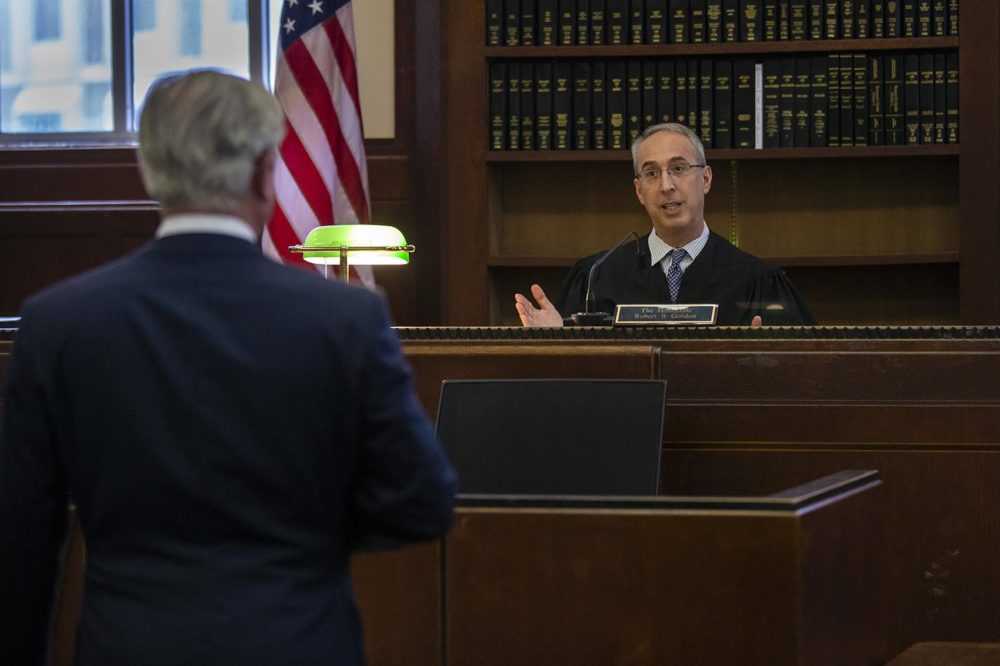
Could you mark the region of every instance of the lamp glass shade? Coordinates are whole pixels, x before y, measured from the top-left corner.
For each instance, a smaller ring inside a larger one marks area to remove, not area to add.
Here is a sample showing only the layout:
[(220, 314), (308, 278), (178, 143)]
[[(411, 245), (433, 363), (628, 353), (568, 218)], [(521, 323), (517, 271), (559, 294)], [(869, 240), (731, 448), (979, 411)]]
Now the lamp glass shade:
[[(349, 264), (356, 265), (401, 265), (409, 263), (409, 252), (402, 248), (407, 245), (405, 238), (399, 230), (392, 226), (367, 224), (340, 224), (316, 227), (308, 235), (303, 244), (303, 259), (314, 264), (340, 264), (340, 248), (347, 248)], [(310, 247), (318, 248), (311, 251)]]

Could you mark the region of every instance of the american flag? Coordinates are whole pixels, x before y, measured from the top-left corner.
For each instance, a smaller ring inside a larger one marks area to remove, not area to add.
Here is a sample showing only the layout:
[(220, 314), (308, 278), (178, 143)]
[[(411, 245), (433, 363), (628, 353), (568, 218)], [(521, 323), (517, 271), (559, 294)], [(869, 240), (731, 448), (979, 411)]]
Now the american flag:
[[(303, 264), (302, 255), (289, 253), (287, 248), (302, 242), (310, 230), (319, 225), (365, 223), (369, 221), (370, 202), (355, 58), (354, 28), (351, 2), (347, 0), (284, 0), (280, 19), (275, 92), (286, 116), (287, 133), (281, 145), (275, 175), (277, 204), (262, 241), (265, 253), (287, 263)], [(368, 286), (374, 285), (369, 267), (352, 267), (358, 278)]]

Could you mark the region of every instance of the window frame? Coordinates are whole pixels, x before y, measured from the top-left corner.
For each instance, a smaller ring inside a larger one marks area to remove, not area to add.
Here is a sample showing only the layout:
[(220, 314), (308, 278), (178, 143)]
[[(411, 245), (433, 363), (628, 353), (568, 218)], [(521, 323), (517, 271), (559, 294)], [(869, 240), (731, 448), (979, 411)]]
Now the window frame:
[[(122, 2), (114, 0), (110, 4), (110, 21), (108, 35), (110, 41), (111, 87), (113, 106), (111, 130), (63, 132), (12, 132), (0, 131), (0, 149), (39, 148), (133, 147), (137, 145), (136, 128), (133, 124), (134, 107), (132, 89), (134, 79), (132, 1)], [(270, 90), (271, 73), (268, 55), (269, 33), (267, 17), (267, 3), (254, 0), (245, 0), (247, 7), (247, 22), (249, 70), (250, 79)]]

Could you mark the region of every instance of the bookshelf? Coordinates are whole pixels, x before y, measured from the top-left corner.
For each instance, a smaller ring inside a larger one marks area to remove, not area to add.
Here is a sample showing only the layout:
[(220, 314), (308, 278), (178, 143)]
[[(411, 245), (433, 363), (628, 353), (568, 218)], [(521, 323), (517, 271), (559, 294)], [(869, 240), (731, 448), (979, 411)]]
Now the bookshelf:
[(432, 152), (445, 165), (438, 184), (425, 181), (436, 196), (442, 255), (442, 324), (516, 324), (512, 295), (537, 281), (551, 294), (556, 291), (566, 270), (576, 259), (610, 247), (627, 229), (645, 233), (650, 225), (634, 195), (628, 150), (489, 150), (489, 64), (500, 60), (529, 62), (550, 59), (679, 58), (848, 53), (958, 53), (961, 143), (949, 144), (752, 149), (707, 149), (716, 177), (705, 204), (708, 225), (743, 248), (787, 270), (825, 324), (1000, 324), (1000, 145), (997, 113), (1000, 85), (1000, 8), (989, 0), (961, 0), (958, 36), (644, 45), (560, 46), (486, 46), (486, 0), (442, 0), (434, 17), (440, 25), (441, 69), (433, 74), (440, 93), (441, 142)]

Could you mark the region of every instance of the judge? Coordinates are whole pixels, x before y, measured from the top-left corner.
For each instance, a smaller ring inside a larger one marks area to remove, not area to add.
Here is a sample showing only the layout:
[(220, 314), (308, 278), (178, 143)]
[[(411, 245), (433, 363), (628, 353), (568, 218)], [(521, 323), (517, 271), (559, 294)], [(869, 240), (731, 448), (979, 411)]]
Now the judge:
[[(704, 200), (712, 186), (712, 168), (706, 164), (704, 149), (696, 134), (683, 124), (667, 123), (648, 127), (632, 145), (635, 194), (652, 221), (652, 231), (638, 240), (625, 244), (612, 252), (596, 271), (591, 289), (596, 296), (596, 311), (611, 312), (620, 304), (718, 303), (718, 325), (814, 325), (812, 311), (783, 271), (733, 246), (725, 238), (709, 230), (704, 218)], [(567, 316), (585, 309), (588, 275), (593, 264), (604, 252), (583, 258), (572, 267), (553, 304), (538, 284), (530, 286), (535, 303), (520, 293), (515, 294), (515, 305), (523, 326), (560, 327)]]

